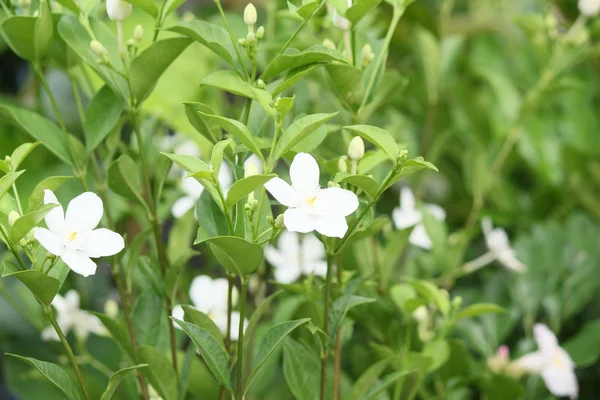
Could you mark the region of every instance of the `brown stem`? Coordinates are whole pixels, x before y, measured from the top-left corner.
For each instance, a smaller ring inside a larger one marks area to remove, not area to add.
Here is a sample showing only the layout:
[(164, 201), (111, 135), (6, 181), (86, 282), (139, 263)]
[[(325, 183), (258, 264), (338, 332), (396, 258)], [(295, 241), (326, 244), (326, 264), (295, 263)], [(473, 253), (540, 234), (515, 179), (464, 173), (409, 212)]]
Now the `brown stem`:
[[(341, 371), (341, 360), (342, 346), (341, 335), (342, 327), (341, 323), (337, 330), (335, 342), (334, 355), (334, 372), (333, 391), (332, 400), (338, 400), (340, 393)], [(337, 264), (336, 268), (337, 272), (337, 279), (338, 287), (341, 291), (343, 288), (343, 279), (342, 256), (342, 251), (337, 256)]]
[(326, 398), (327, 376), (327, 366), (329, 358), (328, 338), (329, 336), (329, 314), (331, 295), (332, 278), (333, 260), (333, 254), (327, 254), (327, 269), (324, 305), (323, 328), (326, 340), (322, 356), (321, 369), (321, 376), (320, 399), (325, 400)]

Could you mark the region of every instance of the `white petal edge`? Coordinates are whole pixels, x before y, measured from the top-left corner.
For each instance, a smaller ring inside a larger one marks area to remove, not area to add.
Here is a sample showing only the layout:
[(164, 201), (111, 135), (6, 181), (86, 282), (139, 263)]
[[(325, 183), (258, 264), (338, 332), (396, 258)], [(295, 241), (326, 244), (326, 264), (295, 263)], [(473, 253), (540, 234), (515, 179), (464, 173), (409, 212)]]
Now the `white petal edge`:
[(392, 218), (396, 229), (402, 230), (413, 226), (417, 224), (421, 221), (421, 215), (417, 210), (413, 209), (409, 210), (398, 207), (392, 211)]
[(214, 300), (213, 279), (206, 275), (199, 275), (192, 279), (189, 291), (189, 296), (195, 308), (206, 314), (211, 313)]
[(269, 193), (280, 203), (285, 206), (290, 207), (295, 207), (297, 204), (297, 198), (295, 190), (286, 182), (282, 178), (275, 177), (267, 182), (264, 186)]
[(54, 193), (50, 190), (46, 189), (44, 192), (44, 204), (58, 204), (58, 206), (53, 209), (46, 215), (44, 219), (49, 230), (57, 234), (62, 234), (64, 227), (64, 220), (65, 220), (63, 207), (58, 201)]
[(67, 208), (65, 219), (66, 229), (75, 232), (80, 232), (92, 230), (99, 224), (103, 214), (103, 203), (99, 196), (92, 192), (86, 192), (71, 200)]
[(293, 160), (290, 167), (290, 177), (294, 190), (301, 193), (308, 192), (312, 193), (317, 189), (319, 185), (320, 171), (319, 167), (314, 157), (307, 153), (298, 153)]
[(186, 196), (176, 200), (172, 206), (171, 210), (174, 217), (178, 219), (182, 217), (190, 210), (195, 206), (196, 200), (190, 196)]
[(91, 258), (105, 257), (114, 255), (123, 250), (125, 245), (123, 237), (119, 234), (108, 229), (102, 228), (89, 232), (85, 237), (85, 242), (82, 247), (81, 251), (86, 255)]
[(330, 215), (332, 214), (346, 217), (356, 211), (359, 205), (358, 198), (355, 193), (345, 189), (339, 188), (328, 188), (319, 191), (317, 194), (313, 209), (318, 213), (324, 215)]
[(531, 374), (540, 374), (548, 364), (548, 359), (540, 351), (536, 351), (524, 355), (518, 359), (514, 361), (514, 365), (519, 369), (527, 372)]
[(579, 390), (576, 375), (572, 369), (559, 368), (559, 367), (553, 365), (543, 370), (541, 375), (549, 391), (556, 396), (560, 397), (563, 396), (568, 396), (573, 399), (577, 398)]
[(285, 284), (289, 284), (295, 282), (301, 275), (301, 271), (297, 265), (288, 264), (288, 265), (277, 266), (274, 270), (275, 281)]
[(315, 230), (323, 235), (328, 237), (332, 237), (343, 238), (347, 231), (348, 227), (345, 217), (341, 216), (320, 216), (315, 219)]
[(313, 235), (306, 235), (302, 238), (301, 249), (302, 253), (302, 257), (304, 261), (319, 261), (324, 259), (326, 254), (325, 247), (321, 241), (317, 239), (317, 237)]
[(88, 257), (78, 252), (74, 251), (66, 251), (62, 254), (61, 258), (67, 265), (72, 271), (85, 277), (95, 274), (97, 267), (95, 263)]
[(405, 186), (401, 188), (400, 193), (400, 205), (402, 209), (407, 210), (413, 210), (416, 208), (415, 205), (415, 199), (414, 195), (412, 191), (409, 187)]
[(558, 343), (557, 339), (555, 335), (546, 325), (538, 323), (534, 325), (534, 337), (539, 349), (546, 357), (551, 358), (554, 354), (558, 347)]
[(61, 239), (58, 235), (54, 233), (50, 230), (45, 228), (36, 227), (33, 234), (35, 239), (39, 242), (41, 246), (45, 248), (47, 251), (56, 256), (60, 256), (63, 254), (65, 246)]
[(413, 229), (409, 237), (409, 242), (414, 245), (429, 251), (432, 247), (432, 243), (429, 237), (423, 224), (419, 224)]
[(294, 232), (307, 233), (311, 232), (315, 230), (315, 224), (313, 220), (304, 210), (295, 208), (290, 208), (284, 212), (284, 224), (286, 228), (290, 231)]

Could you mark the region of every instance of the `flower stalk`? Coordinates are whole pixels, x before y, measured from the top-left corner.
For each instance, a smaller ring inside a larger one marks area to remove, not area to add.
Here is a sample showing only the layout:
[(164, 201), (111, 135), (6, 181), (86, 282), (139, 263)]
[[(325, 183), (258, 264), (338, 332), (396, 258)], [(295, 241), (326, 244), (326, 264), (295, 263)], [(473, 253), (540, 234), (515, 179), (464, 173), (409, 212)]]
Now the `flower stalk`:
[[(332, 280), (333, 270), (333, 264), (334, 254), (327, 252), (327, 269), (326, 282), (324, 296), (325, 298), (323, 320), (323, 330), (327, 339), (329, 337), (329, 314), (331, 299)], [(321, 362), (321, 375), (320, 398), (322, 400), (326, 400), (327, 376), (327, 368), (329, 357), (328, 339), (326, 340)]]
[(236, 389), (237, 395), (236, 399), (242, 400), (244, 391), (243, 388), (243, 365), (244, 343), (244, 322), (248, 288), (248, 277), (241, 277), (241, 292), (240, 315), (238, 335), (237, 354), (237, 380)]

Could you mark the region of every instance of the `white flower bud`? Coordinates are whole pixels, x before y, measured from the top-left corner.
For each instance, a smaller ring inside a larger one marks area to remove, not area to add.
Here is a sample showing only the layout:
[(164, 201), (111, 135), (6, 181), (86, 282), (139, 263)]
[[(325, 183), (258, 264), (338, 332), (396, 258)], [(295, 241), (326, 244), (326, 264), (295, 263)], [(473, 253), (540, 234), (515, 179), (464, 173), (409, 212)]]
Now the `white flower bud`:
[(256, 165), (252, 162), (248, 162), (245, 166), (244, 177), (245, 178), (256, 175), (258, 175), (258, 170)]
[(338, 168), (339, 172), (343, 172), (343, 173), (347, 172), (348, 169), (347, 164), (347, 157), (345, 156), (341, 157), (340, 157), (338, 161)]
[(594, 17), (600, 13), (600, 0), (579, 0), (578, 5), (579, 10), (581, 14), (587, 17)]
[(20, 216), (20, 215), (16, 210), (15, 212), (14, 210), (10, 212), (8, 216), (8, 222), (10, 228)]
[(245, 38), (242, 38), (238, 39), (238, 44), (242, 46), (245, 46), (246, 44), (246, 40)]
[(118, 316), (119, 312), (119, 307), (116, 301), (112, 299), (108, 299), (110, 300), (107, 300), (104, 306), (104, 310), (105, 314), (106, 314), (112, 318), (116, 318)]
[(253, 46), (255, 42), (255, 36), (254, 32), (249, 32), (247, 35), (246, 40), (246, 44), (249, 46)]
[(281, 214), (277, 216), (278, 217), (274, 220), (274, 224), (275, 228), (279, 229), (283, 229), (285, 227), (284, 222), (284, 218), (283, 214)]
[(264, 89), (266, 88), (266, 84), (265, 83), (262, 79), (258, 79), (256, 83), (256, 86), (260, 89)]
[(325, 39), (322, 43), (322, 45), (331, 50), (336, 50), (336, 46), (333, 41), (332, 41), (329, 39)]
[(122, 0), (107, 0), (106, 6), (108, 15), (111, 20), (119, 21), (123, 21), (131, 15), (132, 11), (132, 5)]
[(264, 32), (265, 30), (263, 26), (260, 26), (257, 31), (256, 33), (256, 37), (259, 39), (262, 39), (264, 36)]
[(246, 25), (252, 26), (256, 23), (257, 19), (257, 13), (256, 9), (252, 3), (250, 3), (245, 7), (244, 12), (244, 21)]
[(417, 308), (412, 312), (412, 317), (417, 321), (421, 323), (426, 322), (427, 322), (429, 318), (429, 314), (428, 310), (426, 306), (421, 306)]
[(362, 60), (363, 66), (367, 66), (374, 58), (374, 54), (370, 45), (371, 44), (366, 44), (362, 49)]
[(348, 148), (348, 155), (351, 160), (356, 161), (360, 160), (364, 156), (365, 148), (363, 139), (359, 136), (355, 136), (351, 141)]
[(107, 51), (104, 47), (100, 42), (96, 40), (92, 40), (90, 43), (90, 46), (92, 50), (97, 56), (102, 57), (109, 55)]
[(138, 42), (142, 40), (144, 31), (142, 25), (138, 24), (135, 28), (133, 34), (133, 36), (134, 40), (138, 41)]

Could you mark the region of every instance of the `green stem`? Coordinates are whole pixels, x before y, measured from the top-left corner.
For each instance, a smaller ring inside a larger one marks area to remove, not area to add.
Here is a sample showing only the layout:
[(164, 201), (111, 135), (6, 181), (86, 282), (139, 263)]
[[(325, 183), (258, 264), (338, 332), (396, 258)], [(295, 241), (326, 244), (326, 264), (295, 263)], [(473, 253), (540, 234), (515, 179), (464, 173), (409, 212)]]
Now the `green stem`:
[(163, 17), (164, 10), (167, 2), (167, 0), (163, 0), (159, 14), (157, 16), (153, 38), (153, 44), (158, 38), (159, 32), (162, 27)]
[(0, 233), (4, 239), (4, 240), (8, 247), (10, 252), (11, 252), (19, 264), (19, 265), (22, 270), (26, 270), (28, 269), (25, 265), (17, 250), (12, 246), (8, 233), (4, 231), (4, 229), (0, 224)]
[[(326, 338), (329, 337), (329, 313), (331, 298), (332, 276), (334, 254), (328, 252), (327, 257), (327, 267), (326, 282), (324, 298), (323, 331)], [(322, 400), (326, 400), (327, 374), (327, 367), (329, 356), (328, 340), (326, 339), (324, 351), (322, 355), (321, 366), (321, 375), (320, 398)]]
[(219, 0), (214, 0), (215, 3), (218, 9), (233, 46), (237, 56), (246, 81), (250, 79), (247, 71), (244, 65), (242, 56), (238, 47), (238, 44), (234, 37), (228, 22), (221, 4)]
[(53, 314), (52, 308), (49, 306), (44, 306), (44, 312), (50, 321), (59, 337), (61, 342), (74, 369), (75, 373), (83, 392), (85, 400), (92, 400), (88, 392), (80, 369), (76, 361), (75, 357), (71, 348), (62, 330), (58, 324)]
[[(337, 330), (336, 335), (334, 353), (334, 370), (333, 391), (332, 400), (338, 400), (340, 395), (341, 387), (340, 388), (341, 376), (341, 361), (342, 343), (341, 336), (342, 327), (341, 323)], [(336, 269), (337, 275), (337, 282), (339, 290), (342, 291), (343, 287), (343, 279), (342, 256), (341, 252), (337, 254), (337, 265)]]
[[(274, 166), (274, 160), (272, 159), (277, 142), (279, 138), (279, 135), (282, 129), (281, 122), (279, 121), (275, 121), (275, 130), (268, 159), (267, 166), (267, 170), (264, 172), (267, 174), (271, 172)], [(259, 210), (259, 214), (260, 212), (262, 210)]]
[(370, 77), (360, 106), (357, 112), (357, 115), (360, 115), (367, 102), (375, 83), (376, 77), (380, 69), (384, 59), (384, 56), (388, 49), (393, 35), (396, 29), (398, 23), (405, 10), (405, 6), (395, 6), (393, 13), (392, 21), (388, 29), (384, 42), (384, 44), (379, 53), (377, 57), (373, 71)]
[(241, 293), (240, 316), (238, 333), (237, 358), (237, 383), (236, 387), (237, 395), (236, 400), (242, 400), (244, 391), (243, 390), (243, 364), (244, 342), (244, 321), (248, 287), (248, 279), (245, 277), (241, 277)]

